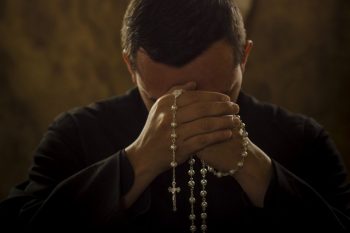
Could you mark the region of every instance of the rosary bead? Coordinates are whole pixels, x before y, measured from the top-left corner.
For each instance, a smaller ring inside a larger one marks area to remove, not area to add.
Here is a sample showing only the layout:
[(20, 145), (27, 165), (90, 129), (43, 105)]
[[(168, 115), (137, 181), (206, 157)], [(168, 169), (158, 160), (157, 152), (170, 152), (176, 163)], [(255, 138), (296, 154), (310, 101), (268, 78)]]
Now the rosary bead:
[[(232, 169), (227, 172), (217, 171), (212, 167), (211, 168), (208, 164), (207, 167), (208, 171), (212, 173), (219, 178), (223, 177), (224, 176), (233, 175), (241, 169), (242, 169), (244, 165), (244, 161), (247, 156), (248, 156), (247, 147), (249, 144), (248, 133), (245, 128), (246, 125), (241, 121), (239, 132), (239, 133), (242, 137), (242, 141), (243, 151), (240, 155), (241, 156), (241, 160), (237, 163), (236, 168)], [(240, 120), (239, 114), (235, 116)]]
[(177, 137), (175, 129), (177, 127), (176, 118), (176, 110), (178, 109), (177, 104), (177, 98), (181, 95), (182, 91), (183, 90), (176, 90), (173, 92), (174, 100), (172, 107), (171, 105), (172, 115), (173, 119), (170, 125), (172, 129), (170, 136), (171, 138), (171, 144), (170, 148), (172, 151), (172, 160), (170, 164), (172, 168), (172, 186), (167, 189), (171, 193), (172, 197), (173, 211), (177, 211), (176, 202), (176, 194), (180, 192), (180, 187), (176, 187), (176, 179), (175, 168), (177, 167), (176, 156), (176, 152), (175, 152), (177, 148), (176, 143), (176, 139)]
[(237, 170), (233, 169), (232, 169), (229, 171), (230, 175), (234, 175), (235, 174)]
[(194, 221), (196, 217), (195, 214), (191, 214), (190, 213), (189, 218), (192, 222), (193, 219)]
[(200, 172), (202, 175), (206, 175), (207, 171), (207, 169), (206, 168), (202, 168), (200, 171)]
[(203, 219), (207, 219), (207, 213), (201, 213), (201, 218)]
[(177, 162), (173, 161), (172, 161), (170, 165), (172, 166), (170, 167), (174, 167), (173, 168), (177, 166)]
[(184, 91), (181, 89), (176, 89), (178, 90), (174, 90), (173, 93), (173, 94), (176, 100), (182, 93)]
[(195, 174), (195, 170), (191, 169), (188, 171), (188, 175), (191, 176), (193, 176)]
[(242, 143), (245, 148), (248, 144), (248, 140), (243, 140), (243, 143)]
[(189, 160), (189, 164), (192, 165), (196, 164), (195, 163), (195, 158), (194, 160), (193, 158)]
[(196, 199), (194, 197), (190, 197), (189, 200), (190, 203), (195, 203)]
[(191, 225), (190, 227), (190, 231), (193, 232), (197, 231), (196, 230), (196, 226), (195, 225)]
[(195, 185), (195, 181), (191, 180), (188, 182), (188, 184), (190, 187), (194, 187)]
[(203, 190), (200, 192), (201, 197), (205, 197), (207, 195), (207, 191)]

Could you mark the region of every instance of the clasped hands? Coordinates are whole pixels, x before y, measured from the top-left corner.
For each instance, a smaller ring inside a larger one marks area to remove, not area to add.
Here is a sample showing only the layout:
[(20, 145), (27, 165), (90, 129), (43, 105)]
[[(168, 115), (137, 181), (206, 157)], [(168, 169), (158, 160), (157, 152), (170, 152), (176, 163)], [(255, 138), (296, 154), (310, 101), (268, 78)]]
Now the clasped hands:
[[(159, 174), (171, 168), (172, 154), (170, 147), (172, 143), (171, 137), (172, 131), (171, 123), (173, 119), (171, 107), (174, 102), (173, 90), (184, 89), (183, 94), (177, 100), (176, 125), (176, 163), (179, 165), (195, 154), (216, 170), (226, 172), (233, 168), (239, 160), (243, 149), (243, 138), (239, 132), (240, 121), (236, 116), (239, 112), (239, 106), (231, 101), (229, 96), (216, 92), (198, 91), (192, 86), (183, 85), (172, 88), (168, 93), (157, 99), (149, 111), (148, 117), (142, 131), (135, 141), (125, 149), (127, 155), (134, 169), (135, 181), (132, 190), (125, 198), (127, 206), (134, 201), (138, 194)], [(234, 175), (235, 178), (255, 206), (263, 208), (265, 194), (272, 176), (272, 162), (268, 155), (248, 139), (247, 151), (249, 155), (242, 169)]]
[[(221, 171), (227, 171), (233, 168), (237, 163), (243, 150), (242, 143), (242, 137), (239, 133), (241, 121), (237, 116), (239, 110), (239, 106), (231, 101), (230, 97), (222, 93), (205, 91), (189, 90), (184, 90), (182, 95), (177, 99), (176, 128), (176, 163), (180, 164), (186, 161), (191, 155), (195, 154), (209, 165)], [(138, 154), (139, 164), (142, 160), (142, 165), (156, 176), (160, 173), (170, 168), (171, 156), (171, 152), (170, 148), (171, 142), (171, 128), (172, 116), (171, 107), (175, 97), (170, 93), (179, 87), (174, 87), (166, 94), (159, 98), (153, 105), (149, 112), (148, 118), (142, 132), (128, 150)]]

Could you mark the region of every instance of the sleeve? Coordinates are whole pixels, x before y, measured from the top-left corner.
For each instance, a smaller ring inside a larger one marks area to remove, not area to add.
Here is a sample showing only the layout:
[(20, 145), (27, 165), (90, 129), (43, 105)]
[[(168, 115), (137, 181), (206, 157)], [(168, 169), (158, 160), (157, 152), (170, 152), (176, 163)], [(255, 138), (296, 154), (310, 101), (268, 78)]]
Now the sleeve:
[[(322, 129), (318, 131), (317, 136), (312, 142), (305, 145), (306, 149), (298, 161), (298, 174), (296, 174), (286, 168), (276, 161), (273, 162), (274, 173), (269, 187), (265, 197), (265, 210), (268, 214), (267, 221), (281, 229), (306, 231), (315, 232), (350, 232), (350, 188), (347, 182), (347, 173), (341, 157), (334, 144), (325, 131)], [(311, 130), (312, 126), (306, 126), (305, 130)]]
[(81, 225), (91, 230), (95, 227), (107, 227), (110, 221), (115, 225), (126, 223), (128, 212), (123, 206), (121, 198), (131, 187), (134, 179), (132, 167), (123, 150), (117, 151), (103, 159), (87, 166), (84, 159), (79, 137), (74, 121), (70, 115), (66, 114), (53, 124), (51, 126), (39, 145), (34, 156), (34, 162), (29, 174), (29, 180), (13, 189), (8, 198), (0, 204), (1, 219), (12, 229), (16, 228), (23, 231), (42, 231), (49, 229), (61, 230), (78, 228), (82, 230)]

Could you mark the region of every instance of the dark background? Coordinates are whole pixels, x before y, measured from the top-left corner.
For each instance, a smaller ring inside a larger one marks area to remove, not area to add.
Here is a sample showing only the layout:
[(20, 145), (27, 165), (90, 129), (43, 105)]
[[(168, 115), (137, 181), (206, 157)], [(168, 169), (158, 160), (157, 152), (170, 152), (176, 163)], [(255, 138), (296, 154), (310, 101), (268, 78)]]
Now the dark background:
[[(120, 47), (120, 32), (121, 20), (127, 4), (125, 0), (0, 0), (0, 199), (4, 198), (11, 187), (26, 178), (34, 151), (47, 127), (57, 114), (70, 108), (122, 93), (132, 86), (128, 73), (122, 61)], [(350, 169), (350, 126), (349, 122), (350, 112), (349, 104), (350, 92), (349, 88), (350, 64), (350, 9), (348, 0), (310, 0), (304, 1), (282, 0), (260, 0), (252, 1), (242, 0), (248, 35), (255, 42), (247, 68), (243, 89), (259, 98), (282, 106), (292, 111), (305, 114), (314, 118), (329, 131), (343, 155), (346, 165)]]

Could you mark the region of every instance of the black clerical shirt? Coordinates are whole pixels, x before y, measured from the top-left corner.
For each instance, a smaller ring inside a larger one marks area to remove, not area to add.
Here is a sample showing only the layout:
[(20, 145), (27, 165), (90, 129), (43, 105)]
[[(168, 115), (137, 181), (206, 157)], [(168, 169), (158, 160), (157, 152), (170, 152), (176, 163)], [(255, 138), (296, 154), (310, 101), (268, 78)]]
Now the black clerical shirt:
[[(159, 175), (129, 209), (125, 209), (121, 201), (122, 196), (128, 192), (133, 182), (133, 170), (123, 150), (134, 141), (144, 126), (148, 113), (136, 88), (124, 95), (99, 102), (86, 107), (77, 108), (62, 114), (52, 123), (36, 150), (27, 181), (15, 187), (7, 198), (0, 205), (0, 220), (13, 231), (31, 231), (94, 230), (98, 232), (189, 232), (190, 222), (188, 216), (190, 212), (188, 180), (188, 164), (184, 163), (177, 168), (177, 182), (182, 190), (177, 196), (178, 208), (177, 213), (172, 211), (171, 195), (167, 192), (172, 180), (170, 170)], [(349, 232), (350, 200), (350, 188), (346, 181), (346, 172), (340, 156), (333, 143), (323, 128), (313, 120), (304, 116), (291, 113), (273, 105), (261, 102), (241, 92), (238, 99), (241, 119), (245, 122), (250, 139), (266, 153), (273, 161), (273, 175), (265, 199), (264, 208), (254, 207), (245, 193), (233, 177), (217, 178), (211, 174), (207, 175), (208, 232), (234, 232), (242, 230), (248, 231), (252, 230), (286, 232), (311, 230), (313, 232), (320, 230), (328, 232)], [(197, 200), (195, 208), (197, 215), (196, 226), (200, 229), (200, 209), (199, 184), (195, 189)], [(200, 178), (198, 171), (194, 178), (199, 183)], [(197, 171), (200, 165), (198, 161), (195, 166)]]

